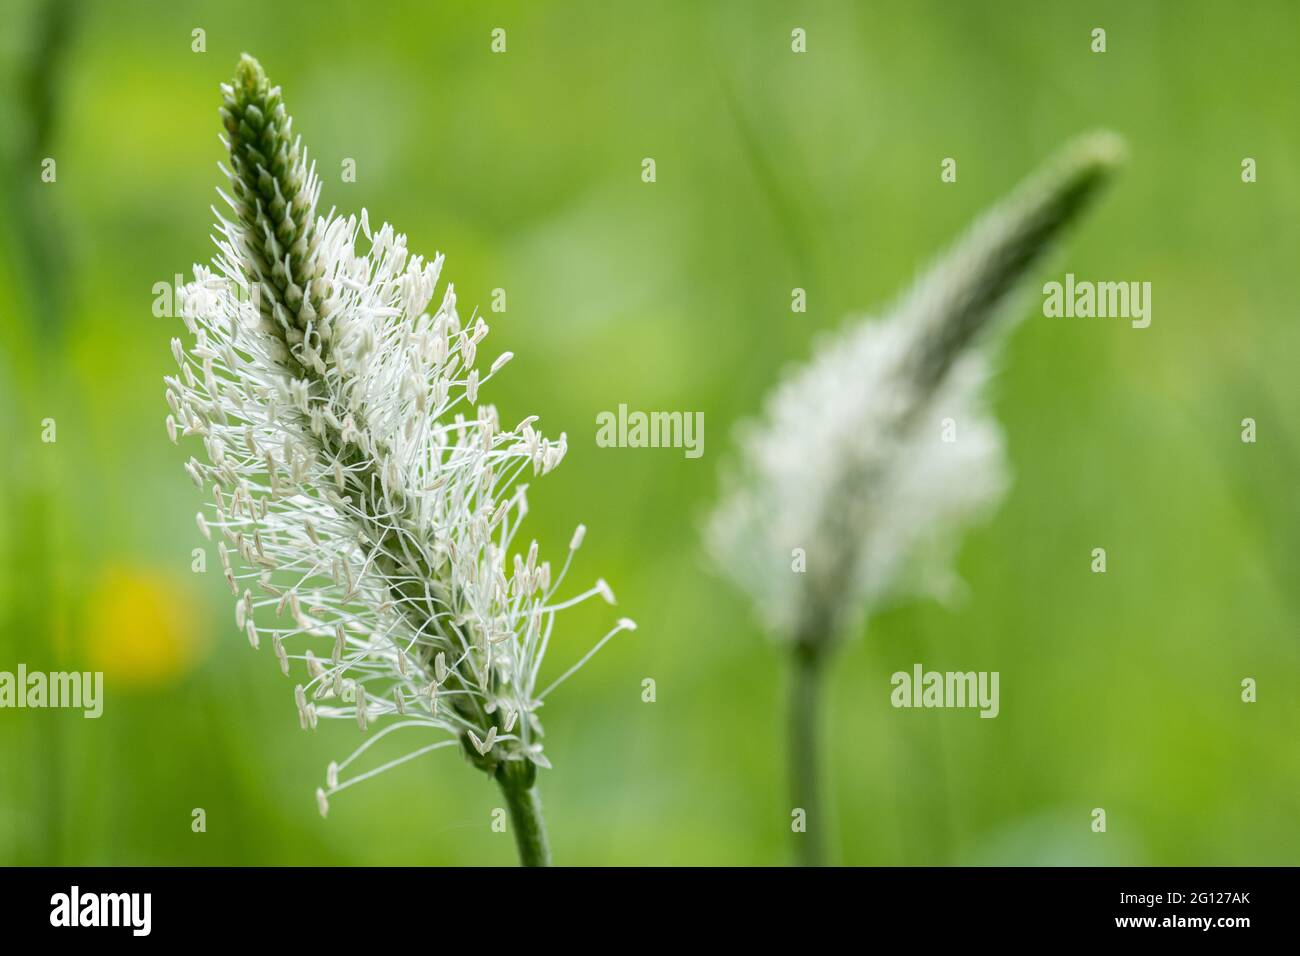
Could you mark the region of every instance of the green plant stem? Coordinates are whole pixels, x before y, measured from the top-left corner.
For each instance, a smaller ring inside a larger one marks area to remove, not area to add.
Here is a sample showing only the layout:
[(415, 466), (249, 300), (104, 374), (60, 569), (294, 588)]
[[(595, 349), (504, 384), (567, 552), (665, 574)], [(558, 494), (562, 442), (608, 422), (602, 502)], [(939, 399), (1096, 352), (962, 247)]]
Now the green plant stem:
[(797, 643), (792, 656), (788, 718), (789, 722), (789, 772), (793, 807), (804, 810), (805, 832), (796, 833), (796, 860), (800, 866), (821, 866), (824, 861), (822, 833), (826, 824), (820, 807), (818, 770), (817, 733), (821, 679), (821, 652), (806, 644)]
[(538, 788), (531, 780), (532, 774), (526, 776), (510, 771), (507, 764), (501, 764), (495, 776), (509, 808), (511, 824), (522, 866), (551, 866), (551, 858)]

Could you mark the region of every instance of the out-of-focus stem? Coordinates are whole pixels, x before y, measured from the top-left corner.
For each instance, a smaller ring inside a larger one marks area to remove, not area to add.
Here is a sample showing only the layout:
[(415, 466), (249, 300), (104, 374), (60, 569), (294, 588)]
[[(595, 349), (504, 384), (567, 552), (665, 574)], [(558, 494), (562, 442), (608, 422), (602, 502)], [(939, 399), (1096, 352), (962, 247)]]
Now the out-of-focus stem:
[(805, 832), (795, 832), (797, 862), (803, 866), (821, 866), (824, 861), (823, 834), (826, 822), (821, 810), (819, 782), (818, 737), (819, 704), (822, 670), (822, 652), (801, 642), (794, 646), (789, 681), (788, 728), (788, 759), (792, 806), (804, 812)]

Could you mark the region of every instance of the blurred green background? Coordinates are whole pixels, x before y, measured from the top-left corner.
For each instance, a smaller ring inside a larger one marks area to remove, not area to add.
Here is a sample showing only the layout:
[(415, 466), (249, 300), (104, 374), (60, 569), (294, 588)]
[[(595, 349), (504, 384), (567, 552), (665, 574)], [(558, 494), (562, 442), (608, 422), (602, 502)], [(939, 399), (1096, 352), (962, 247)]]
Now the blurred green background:
[[(1294, 414), (1298, 306), (1300, 16), (1292, 3), (952, 3), (300, 3), (3, 3), (0, 219), (0, 547), (0, 670), (104, 669), (107, 701), (97, 722), (70, 711), (0, 711), (0, 864), (469, 864), (514, 862), (512, 841), (489, 828), (496, 787), (441, 750), (337, 796), (323, 821), (311, 794), (359, 738), (346, 720), (299, 731), (289, 682), (239, 634), (213, 552), (207, 575), (190, 572), (199, 496), (164, 432), (163, 382), (179, 320), (153, 317), (154, 286), (206, 259), (218, 171), (218, 90), (243, 50), (256, 54), (279, 84), (324, 178), (323, 205), (394, 221), (418, 252), (444, 251), (465, 312), (476, 303), (493, 326), (486, 349), (518, 356), (486, 394), (510, 421), (532, 412), (571, 441), (565, 466), (532, 486), (530, 528), (554, 558), (579, 520), (590, 527), (575, 573), (608, 578), (639, 631), (619, 637), (547, 704), (543, 795), (557, 862), (579, 864), (775, 864), (789, 860), (780, 655), (762, 639), (748, 606), (707, 568), (698, 539), (735, 421), (754, 411), (783, 364), (805, 357), (816, 333), (888, 301), (926, 259), (1066, 138), (1097, 125), (1121, 131), (1132, 149), (1129, 167), (1095, 213), (1038, 276), (1151, 281), (1153, 325), (1030, 317), (1013, 339), (994, 390), (1017, 480), (1006, 502), (959, 552), (969, 594), (955, 606), (911, 603), (874, 620), (839, 656), (825, 703), (826, 775), (837, 861), (854, 864), (1293, 864), (1300, 862), (1299, 427)], [(1001, 671), (1001, 715), (891, 709), (889, 675), (918, 661), (933, 669)], [(618, 406), (704, 411), (706, 453), (596, 447), (595, 415)], [(586, 606), (564, 618), (548, 664), (556, 675), (606, 629), (609, 609)], [(1108, 549), (1108, 574), (1089, 573), (1091, 548)], [(958, 159), (958, 183), (940, 183), (939, 161)], [(1258, 680), (1258, 703), (1240, 702), (1241, 678)], [(790, 313), (794, 286), (808, 289), (808, 313)], [(507, 54), (489, 52), (492, 28), (507, 29)], [(1091, 833), (1091, 808), (1107, 809), (1108, 833)], [(488, 312), (495, 287), (507, 289), (508, 312)], [(1258, 420), (1258, 443), (1239, 440), (1245, 416)], [(807, 54), (790, 52), (792, 28), (807, 30)], [(1095, 26), (1108, 30), (1106, 54), (1089, 51)], [(1245, 156), (1258, 160), (1258, 183), (1240, 181)], [(642, 158), (656, 159), (657, 183), (640, 181)], [(45, 156), (57, 160), (57, 182), (39, 181)], [(643, 678), (657, 680), (657, 702), (641, 702)], [(357, 182), (340, 182), (343, 159), (356, 159)], [(40, 442), (44, 418), (57, 421), (57, 442)], [(195, 807), (206, 809), (207, 832), (190, 831)], [(191, 52), (193, 29), (206, 30), (206, 53)]]

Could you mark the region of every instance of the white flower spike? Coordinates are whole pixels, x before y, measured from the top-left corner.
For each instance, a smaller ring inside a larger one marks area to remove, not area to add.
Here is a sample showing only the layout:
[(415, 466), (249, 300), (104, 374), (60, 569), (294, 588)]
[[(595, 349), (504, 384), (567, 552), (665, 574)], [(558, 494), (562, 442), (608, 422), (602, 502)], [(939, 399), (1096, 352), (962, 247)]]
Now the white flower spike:
[[(1085, 208), (1117, 165), (1123, 145), (1110, 133), (1083, 138), (986, 216), (912, 288), (886, 320), (855, 324), (823, 343), (809, 363), (788, 375), (768, 398), (765, 418), (742, 429), (740, 460), (708, 529), (709, 545), (722, 571), (750, 596), (768, 631), (791, 650), (789, 733), (792, 804), (810, 821), (798, 844), (802, 863), (821, 863), (816, 746), (816, 702), (821, 665), (836, 641), (892, 593), (941, 589), (951, 581), (948, 559), (963, 525), (998, 501), (1006, 485), (1002, 432), (985, 408), (981, 392), (990, 367), (983, 334), (994, 325), (1017, 282), (1042, 255), (1052, 239)], [(961, 432), (944, 440), (944, 419)]]
[[(751, 596), (770, 632), (784, 640), (817, 647), (831, 641), (868, 608), (901, 589), (942, 590), (950, 581), (946, 563), (957, 529), (999, 499), (1006, 484), (1001, 430), (985, 409), (981, 391), (990, 369), (983, 333), (996, 321), (1018, 280), (1099, 191), (1122, 156), (1122, 144), (1114, 134), (1098, 133), (1080, 139), (986, 215), (908, 292), (883, 322), (857, 322), (822, 343), (809, 363), (789, 374), (768, 397), (765, 417), (740, 429), (741, 458), (708, 529), (709, 544), (720, 568)], [(944, 441), (940, 426), (949, 417), (961, 428), (956, 441)], [(802, 551), (806, 567), (794, 574), (791, 557)]]
[[(557, 596), (570, 562), (553, 578), (532, 544), (525, 565), (508, 561), (526, 506), (522, 473), (544, 474), (559, 464), (567, 444), (541, 438), (528, 419), (515, 431), (502, 431), (495, 407), (478, 404), (479, 393), (511, 357), (505, 352), (482, 374), (474, 360), (488, 329), (481, 317), (462, 321), (451, 284), (434, 303), (444, 258), (413, 256), (390, 224), (373, 231), (367, 217), (317, 216), (320, 186), (281, 99), (255, 59), (243, 57), (232, 84), (223, 87), (230, 219), (217, 212), (217, 253), (212, 269), (199, 266), (181, 301), (190, 344), (171, 343), (179, 373), (167, 377), (168, 432), (202, 437), (208, 462), (191, 459), (185, 467), (198, 486), (212, 485), (214, 504), (197, 522), (201, 533), (217, 536), (226, 581), (239, 598), (236, 618), (254, 648), (269, 634), (282, 667), (305, 660), (309, 680), (295, 696), (304, 727), (321, 717), (356, 720), (362, 731), (385, 718), (399, 717), (330, 769), (316, 800), (324, 816), (331, 794), (440, 746), (459, 745), (472, 763), (497, 778), (510, 801), (523, 862), (549, 862), (534, 784), (535, 768), (550, 766), (541, 750), (536, 686), (558, 610), (601, 592), (594, 588), (567, 602)], [(437, 733), (447, 738), (349, 780), (338, 777), (375, 739), (400, 729)]]

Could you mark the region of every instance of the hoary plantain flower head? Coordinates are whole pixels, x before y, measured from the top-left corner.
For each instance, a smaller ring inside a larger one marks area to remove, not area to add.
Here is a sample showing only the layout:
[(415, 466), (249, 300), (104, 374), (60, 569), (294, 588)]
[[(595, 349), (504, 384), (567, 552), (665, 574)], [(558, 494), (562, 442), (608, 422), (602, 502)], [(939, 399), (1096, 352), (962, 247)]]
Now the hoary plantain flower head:
[[(615, 634), (635, 627), (623, 618), (579, 663), (545, 686), (542, 665), (559, 611), (597, 595), (614, 602), (603, 580), (565, 600), (559, 593), (585, 530), (578, 525), (558, 572), (518, 536), (527, 507), (525, 476), (546, 474), (563, 460), (567, 440), (543, 438), (532, 415), (508, 428), (479, 394), (510, 360), (510, 352), (479, 362), (488, 327), (482, 318), (462, 319), (451, 283), (436, 298), (444, 259), (411, 255), (404, 235), (356, 216), (317, 215), (320, 185), (281, 98), (257, 62), (246, 55), (223, 95), (224, 143), (229, 151), (227, 216), (216, 210), (217, 254), (211, 268), (199, 266), (181, 298), (190, 343), (171, 342), (179, 372), (166, 378), (169, 435), (201, 438), (207, 459), (192, 458), (185, 467), (211, 500), (196, 520), (201, 533), (216, 540), (225, 579), (236, 598), (235, 621), (254, 648), (269, 644), (283, 674), (305, 673), (294, 690), (300, 723), (312, 729), (323, 716), (355, 720), (362, 731), (388, 720), (346, 760), (331, 764), (317, 798), (323, 815), (331, 793), (435, 748), (459, 745), (478, 768), (531, 783), (536, 767), (547, 767), (538, 712), (548, 693)], [(399, 730), (434, 733), (402, 758), (345, 779), (340, 777), (378, 738)]]
[(769, 630), (778, 637), (816, 650), (891, 594), (941, 591), (953, 583), (948, 560), (961, 527), (996, 503), (1007, 485), (1002, 433), (982, 398), (990, 364), (987, 336), (1019, 279), (1041, 256), (1053, 238), (1086, 207), (1119, 162), (1123, 146), (1113, 134), (1099, 133), (1081, 138), (985, 216), (915, 284), (883, 321), (854, 323), (822, 343), (809, 363), (790, 372), (769, 396), (763, 417), (740, 428), (740, 452), (706, 532), (719, 567), (752, 598)]

